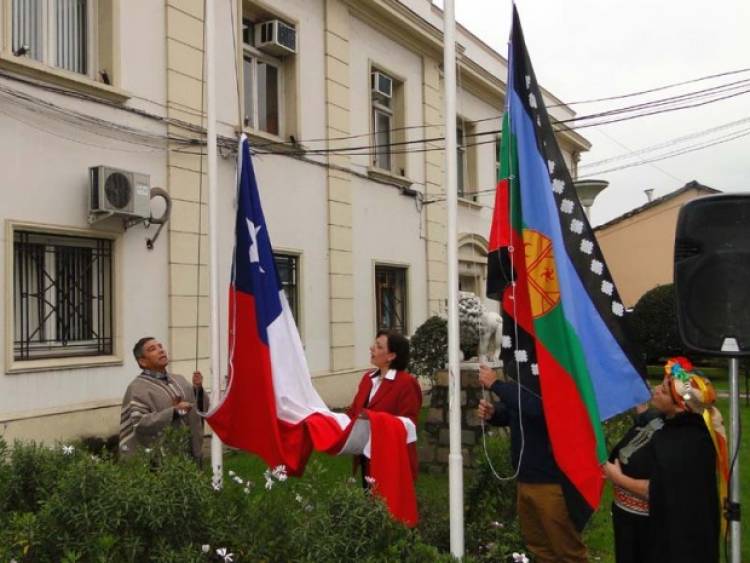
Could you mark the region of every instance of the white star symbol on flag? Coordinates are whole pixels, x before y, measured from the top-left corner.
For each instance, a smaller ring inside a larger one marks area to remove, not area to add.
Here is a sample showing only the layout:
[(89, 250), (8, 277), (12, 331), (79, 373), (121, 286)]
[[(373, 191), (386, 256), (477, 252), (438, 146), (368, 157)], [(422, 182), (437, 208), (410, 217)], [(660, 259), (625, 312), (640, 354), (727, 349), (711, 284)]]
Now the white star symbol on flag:
[[(259, 252), (258, 251), (257, 235), (261, 228), (260, 226), (256, 227), (250, 219), (246, 218), (247, 225), (249, 233), (251, 240), (251, 244), (249, 250), (249, 259), (250, 263), (256, 263), (260, 264)], [(265, 273), (262, 267), (259, 266), (261, 273)]]

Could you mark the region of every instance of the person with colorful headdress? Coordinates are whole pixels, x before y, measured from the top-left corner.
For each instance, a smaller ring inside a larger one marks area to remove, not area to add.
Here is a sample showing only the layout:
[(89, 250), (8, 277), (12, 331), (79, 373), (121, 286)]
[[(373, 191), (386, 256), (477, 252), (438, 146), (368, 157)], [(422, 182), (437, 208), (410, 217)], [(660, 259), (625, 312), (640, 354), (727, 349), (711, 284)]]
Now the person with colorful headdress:
[(710, 381), (694, 372), (692, 364), (685, 357), (670, 358), (665, 367), (665, 375), (661, 385), (654, 387), (652, 405), (662, 414), (663, 426), (652, 434), (643, 449), (650, 458), (652, 466), (648, 478), (630, 476), (623, 469), (619, 457), (604, 465), (606, 476), (613, 482), (617, 500), (617, 490), (621, 489), (644, 502), (648, 513), (648, 526), (642, 539), (648, 554), (640, 560), (664, 563), (716, 563), (719, 558), (719, 546), (721, 503), (725, 499), (728, 470), (726, 439), (721, 416), (715, 405), (716, 393)]

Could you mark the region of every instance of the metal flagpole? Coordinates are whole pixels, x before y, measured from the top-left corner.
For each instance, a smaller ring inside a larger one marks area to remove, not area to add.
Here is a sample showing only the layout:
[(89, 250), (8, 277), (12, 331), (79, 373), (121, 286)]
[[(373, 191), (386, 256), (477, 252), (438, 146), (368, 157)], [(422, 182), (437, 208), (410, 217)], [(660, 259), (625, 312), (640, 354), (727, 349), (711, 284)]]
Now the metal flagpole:
[(444, 84), (445, 110), (445, 181), (447, 197), (448, 222), (447, 235), (448, 287), (448, 358), (449, 380), (449, 435), (450, 439), (449, 466), (450, 549), (453, 557), (462, 558), (464, 553), (463, 482), (463, 462), (461, 450), (461, 376), (459, 362), (459, 347), (457, 245), (457, 150), (456, 127), (456, 68), (455, 45), (455, 17), (454, 0), (445, 0), (444, 11)]
[(729, 361), (730, 415), (731, 432), (730, 437), (731, 442), (729, 458), (732, 461), (729, 488), (730, 513), (731, 517), (729, 521), (731, 546), (731, 563), (741, 563), (741, 527), (739, 505), (740, 507), (740, 498), (739, 443), (740, 416), (739, 401), (739, 378), (738, 373), (739, 361), (737, 357), (731, 357)]
[[(215, 71), (214, 65), (215, 55), (214, 41), (215, 25), (215, 0), (205, 0), (205, 16), (206, 20), (205, 47), (207, 132), (207, 167), (209, 236), (210, 321), (210, 352), (212, 387), (211, 402), (218, 405), (221, 393), (221, 387), (219, 315), (219, 255), (218, 234), (217, 153)], [(222, 483), (222, 443), (215, 431), (211, 440), (211, 460), (214, 486), (220, 487)]]

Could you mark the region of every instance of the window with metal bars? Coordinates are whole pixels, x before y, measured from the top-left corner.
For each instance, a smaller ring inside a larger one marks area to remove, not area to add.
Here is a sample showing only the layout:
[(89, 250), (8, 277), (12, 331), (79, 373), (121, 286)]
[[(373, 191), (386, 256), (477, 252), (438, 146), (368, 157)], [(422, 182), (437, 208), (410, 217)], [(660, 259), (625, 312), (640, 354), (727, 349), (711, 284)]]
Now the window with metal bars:
[(281, 285), (286, 295), (290, 309), (297, 324), (299, 324), (299, 291), (298, 284), (299, 270), (298, 272), (299, 256), (290, 254), (274, 253), (275, 262)]
[(106, 239), (81, 237), (16, 230), (14, 234), (13, 275), (13, 351), (15, 360), (25, 360), (79, 356), (109, 355), (113, 353), (113, 241)]
[(81, 74), (87, 74), (89, 70), (89, 47), (92, 23), (91, 13), (93, 0), (11, 0), (11, 19), (12, 49), (14, 53), (21, 54), (53, 66)]
[(406, 268), (400, 267), (377, 265), (375, 269), (375, 278), (377, 326), (377, 330), (391, 329), (405, 334), (407, 327), (407, 299), (407, 285)]

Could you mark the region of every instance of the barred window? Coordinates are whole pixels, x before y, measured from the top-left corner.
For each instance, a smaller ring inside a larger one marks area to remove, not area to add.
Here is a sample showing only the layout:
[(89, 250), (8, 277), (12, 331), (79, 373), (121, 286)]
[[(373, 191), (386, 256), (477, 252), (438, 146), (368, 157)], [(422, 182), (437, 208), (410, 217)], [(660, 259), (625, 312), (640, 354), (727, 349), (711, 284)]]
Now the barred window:
[(298, 268), (298, 256), (289, 254), (274, 253), (275, 262), (281, 285), (286, 295), (290, 309), (297, 324), (299, 324), (299, 298), (298, 277), (299, 273)]
[(19, 360), (81, 356), (109, 355), (113, 353), (113, 244), (112, 240), (32, 232), (17, 230), (14, 234), (13, 279), (14, 359)]
[(398, 267), (377, 265), (375, 269), (375, 278), (377, 321), (377, 330), (391, 329), (402, 333), (406, 333), (406, 314), (407, 308), (406, 297), (407, 293), (406, 274), (406, 268)]

